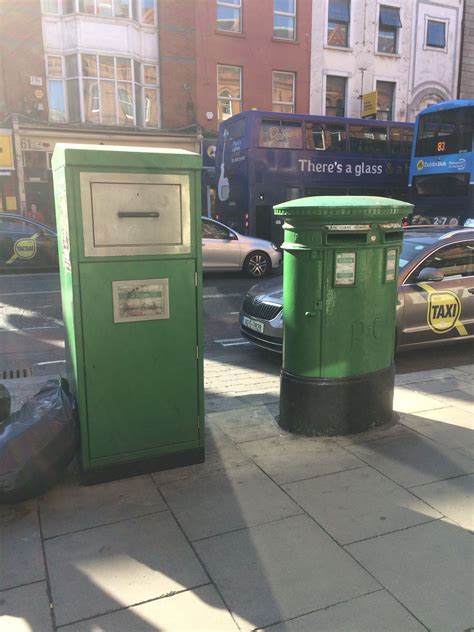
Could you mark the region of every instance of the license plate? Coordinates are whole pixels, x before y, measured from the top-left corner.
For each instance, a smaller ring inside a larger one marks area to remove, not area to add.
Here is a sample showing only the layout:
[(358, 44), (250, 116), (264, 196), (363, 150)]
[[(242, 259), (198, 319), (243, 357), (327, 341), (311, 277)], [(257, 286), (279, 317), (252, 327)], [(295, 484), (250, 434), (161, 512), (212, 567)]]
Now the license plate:
[(255, 320), (252, 319), (245, 316), (244, 315), (242, 320), (243, 324), (243, 325), (252, 330), (256, 331), (260, 333), (263, 333), (264, 329), (264, 324)]

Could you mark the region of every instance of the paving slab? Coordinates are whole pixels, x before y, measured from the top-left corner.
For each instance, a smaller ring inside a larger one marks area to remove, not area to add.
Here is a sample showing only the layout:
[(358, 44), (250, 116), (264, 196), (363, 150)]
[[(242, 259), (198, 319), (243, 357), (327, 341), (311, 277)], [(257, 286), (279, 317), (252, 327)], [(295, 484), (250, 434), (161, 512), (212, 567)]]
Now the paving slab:
[(279, 427), (274, 418), (265, 406), (248, 406), (243, 409), (209, 414), (210, 420), (214, 423), (236, 443), (261, 439), (272, 436), (277, 436), (282, 435), (284, 431)]
[(123, 519), (141, 516), (166, 509), (166, 505), (163, 500), (150, 476), (143, 476), (90, 486), (80, 486), (76, 481), (71, 481), (52, 490), (40, 499), (40, 506), (43, 534), (46, 538), (118, 521)]
[[(474, 475), (468, 475), (444, 481), (412, 488), (411, 491), (417, 496), (465, 529), (474, 530), (474, 504), (473, 500), (474, 482)], [(474, 580), (474, 568), (473, 570), (473, 582)]]
[(304, 438), (286, 434), (282, 436), (242, 443), (240, 448), (246, 453), (274, 480), (279, 484), (364, 466), (363, 462), (352, 454), (339, 446), (332, 440)]
[(472, 596), (473, 562), (472, 536), (462, 528), (441, 520), (347, 546), (347, 550), (382, 583), (385, 588), (397, 599), (432, 632), (461, 631), (471, 629), (474, 619), (474, 602)]
[(424, 411), (443, 407), (443, 404), (433, 396), (429, 396), (409, 386), (395, 386), (393, 408), (396, 412), (409, 413), (420, 411)]
[(474, 472), (473, 461), (421, 435), (409, 434), (393, 439), (386, 439), (363, 444), (356, 444), (348, 445), (347, 449), (376, 469), (405, 488), (441, 480)]
[(434, 369), (423, 371), (418, 371), (410, 373), (397, 374), (395, 377), (395, 382), (396, 386), (416, 383), (449, 378), (453, 377), (456, 378), (461, 378), (466, 375), (465, 371), (458, 372), (458, 368), (450, 368)]
[(214, 537), (196, 543), (195, 547), (224, 600), (241, 628), (246, 630), (264, 626), (304, 614), (377, 589), (381, 586), (355, 562), (318, 526), (307, 516), (298, 516)]
[(46, 540), (45, 547), (57, 623), (62, 625), (98, 615), (207, 583), (209, 580), (169, 511), (150, 516), (132, 519)]
[(437, 400), (445, 406), (453, 406), (465, 411), (474, 416), (474, 403), (472, 393), (464, 390), (457, 389), (457, 390), (434, 394), (431, 396)]
[(152, 477), (156, 485), (159, 487), (170, 482), (190, 478), (198, 478), (217, 471), (230, 469), (244, 463), (251, 462), (247, 455), (240, 450), (238, 445), (233, 442), (221, 429), (206, 416), (205, 431), (205, 461), (204, 463), (152, 473)]
[(66, 626), (60, 629), (66, 632), (193, 632), (237, 632), (238, 628), (214, 587), (209, 585), (172, 596), (156, 600), (83, 622)]
[(9, 588), (45, 579), (45, 573), (36, 499), (13, 506), (0, 506), (0, 590)]
[(0, 592), (0, 628), (5, 632), (53, 632), (46, 582), (40, 582)]
[(367, 467), (285, 485), (284, 489), (326, 530), (341, 544), (345, 544), (426, 522), (441, 517), (440, 513), (371, 468)]
[(212, 473), (203, 477), (178, 481), (160, 487), (161, 491), (177, 519), (191, 541), (231, 531), (236, 529), (252, 526), (302, 513), (301, 509), (272, 481), (254, 464), (244, 464), (234, 468)]
[(463, 379), (453, 377), (447, 378), (430, 380), (425, 382), (412, 383), (411, 388), (427, 394), (437, 394), (451, 391), (459, 389), (468, 393), (472, 391), (472, 387), (468, 380), (468, 376), (464, 374)]
[(241, 408), (243, 404), (239, 397), (212, 396), (206, 391), (205, 407), (206, 413), (211, 413), (215, 412)]
[(426, 632), (426, 628), (419, 623), (411, 614), (383, 589), (374, 593), (352, 599), (346, 602), (275, 625), (264, 629), (270, 632)]
[(474, 441), (474, 416), (460, 409), (451, 406), (421, 413), (403, 414), (400, 418), (400, 422), (404, 425), (414, 430), (418, 433), (424, 435), (445, 446), (451, 448), (457, 448), (469, 445)]

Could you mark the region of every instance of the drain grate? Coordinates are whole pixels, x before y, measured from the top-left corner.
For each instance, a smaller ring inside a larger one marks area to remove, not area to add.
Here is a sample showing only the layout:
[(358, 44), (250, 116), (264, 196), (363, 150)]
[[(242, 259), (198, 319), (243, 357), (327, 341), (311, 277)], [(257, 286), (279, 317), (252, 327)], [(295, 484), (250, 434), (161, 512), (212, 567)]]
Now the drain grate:
[(32, 367), (26, 368), (20, 368), (0, 369), (0, 379), (6, 380), (10, 379), (25, 378), (32, 377)]

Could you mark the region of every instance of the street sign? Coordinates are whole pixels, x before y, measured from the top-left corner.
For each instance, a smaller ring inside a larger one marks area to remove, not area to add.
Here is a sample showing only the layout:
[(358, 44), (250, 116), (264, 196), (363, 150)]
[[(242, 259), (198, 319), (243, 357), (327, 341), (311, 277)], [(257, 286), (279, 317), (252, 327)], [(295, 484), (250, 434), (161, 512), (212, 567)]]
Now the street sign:
[(377, 111), (377, 90), (369, 93), (362, 95), (362, 118), (375, 118)]

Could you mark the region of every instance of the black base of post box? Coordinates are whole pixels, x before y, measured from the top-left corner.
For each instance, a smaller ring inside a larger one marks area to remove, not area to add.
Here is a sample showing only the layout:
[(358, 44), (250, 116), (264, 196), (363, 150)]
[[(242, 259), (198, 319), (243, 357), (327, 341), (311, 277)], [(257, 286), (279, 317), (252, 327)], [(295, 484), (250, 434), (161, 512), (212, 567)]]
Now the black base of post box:
[(393, 417), (393, 400), (395, 373), (395, 368), (393, 364), (389, 367), (372, 373), (342, 378), (310, 378), (293, 375), (282, 369), (281, 374), (280, 406), (279, 425), (284, 429), (292, 433), (308, 436), (331, 436), (357, 433), (391, 421)]
[(205, 461), (204, 448), (197, 448), (175, 453), (165, 454), (142, 460), (125, 462), (88, 470), (82, 470), (80, 473), (80, 481), (82, 485), (92, 485), (121, 479), (153, 472), (202, 463)]

